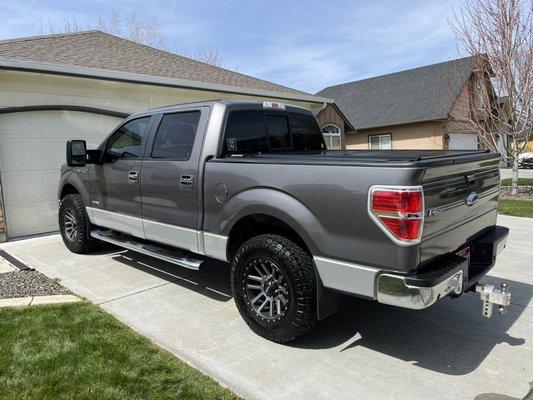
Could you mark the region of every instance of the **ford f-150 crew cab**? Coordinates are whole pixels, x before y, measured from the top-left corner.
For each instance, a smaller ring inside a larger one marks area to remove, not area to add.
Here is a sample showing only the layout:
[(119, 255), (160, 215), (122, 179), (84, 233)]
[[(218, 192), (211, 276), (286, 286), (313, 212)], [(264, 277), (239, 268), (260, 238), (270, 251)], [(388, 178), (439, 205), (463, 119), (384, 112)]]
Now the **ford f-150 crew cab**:
[(104, 140), (97, 150), (87, 150), (84, 141), (72, 140), (67, 143), (67, 165), (62, 167), (58, 196), (60, 201), (59, 224), (64, 243), (73, 253), (89, 252), (95, 243), (101, 240), (191, 269), (199, 269), (209, 257), (231, 263), (231, 288), (237, 308), (251, 329), (261, 336), (277, 342), (287, 342), (308, 333), (315, 321), (335, 312), (339, 293), (354, 295), (395, 306), (422, 310), (445, 296), (457, 297), (466, 291), (478, 292), (483, 302), (483, 315), (490, 316), (495, 303), (503, 314), (510, 303), (510, 292), (504, 283), (500, 289), (477, 283), (493, 267), (498, 253), (505, 247), (509, 229), (496, 225), (499, 190), (499, 155), (485, 151), (328, 151), (313, 114), (309, 110), (278, 103), (246, 101), (212, 101), (157, 108), (130, 116)]

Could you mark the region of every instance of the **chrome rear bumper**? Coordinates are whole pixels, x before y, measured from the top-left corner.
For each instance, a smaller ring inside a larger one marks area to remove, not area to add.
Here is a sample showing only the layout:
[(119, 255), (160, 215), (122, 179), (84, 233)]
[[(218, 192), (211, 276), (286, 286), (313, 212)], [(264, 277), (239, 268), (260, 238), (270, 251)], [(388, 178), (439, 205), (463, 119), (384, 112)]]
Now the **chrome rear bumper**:
[[(499, 253), (506, 247), (509, 229), (502, 227), (495, 227), (495, 229), (482, 236), (470, 244), (474, 259), (468, 259), (455, 255), (450, 255), (441, 260), (437, 265), (425, 272), (413, 275), (404, 275), (389, 273), (378, 274), (377, 281), (376, 298), (380, 303), (413, 309), (422, 309), (430, 306), (443, 297), (453, 293), (458, 294), (471, 289), (493, 266)], [(498, 293), (487, 286), (486, 290), (480, 291), (481, 295), (486, 297), (486, 302), (490, 302), (507, 307), (510, 302), (510, 293), (504, 293), (505, 299), (501, 300)], [(473, 264), (475, 269), (470, 268)]]
[(463, 287), (463, 271), (461, 270), (437, 285), (429, 287), (419, 287), (410, 285), (405, 282), (406, 278), (398, 275), (383, 274), (378, 277), (377, 290), (377, 300), (381, 303), (407, 308), (416, 309), (422, 309), (430, 306), (443, 297), (451, 293), (461, 294)]

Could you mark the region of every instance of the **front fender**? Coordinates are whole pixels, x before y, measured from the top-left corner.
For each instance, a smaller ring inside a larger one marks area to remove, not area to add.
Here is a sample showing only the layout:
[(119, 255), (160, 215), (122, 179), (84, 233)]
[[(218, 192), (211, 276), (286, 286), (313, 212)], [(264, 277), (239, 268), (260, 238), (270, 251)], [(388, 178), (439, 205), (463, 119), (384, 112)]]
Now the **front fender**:
[(233, 227), (238, 221), (247, 216), (257, 214), (261, 214), (271, 216), (280, 220), (292, 228), (303, 240), (309, 249), (314, 254), (320, 253), (316, 241), (311, 234), (322, 232), (323, 229), (318, 220), (305, 204), (304, 204), (294, 197), (282, 191), (270, 188), (255, 188), (243, 191), (235, 195), (228, 200), (222, 210), (223, 216), (221, 230), (221, 235), (228, 235)]
[(78, 173), (72, 170), (68, 170), (64, 172), (59, 182), (57, 195), (58, 201), (61, 199), (61, 194), (66, 186), (70, 185), (80, 194), (85, 205), (89, 205), (90, 196), (82, 179), (78, 174)]

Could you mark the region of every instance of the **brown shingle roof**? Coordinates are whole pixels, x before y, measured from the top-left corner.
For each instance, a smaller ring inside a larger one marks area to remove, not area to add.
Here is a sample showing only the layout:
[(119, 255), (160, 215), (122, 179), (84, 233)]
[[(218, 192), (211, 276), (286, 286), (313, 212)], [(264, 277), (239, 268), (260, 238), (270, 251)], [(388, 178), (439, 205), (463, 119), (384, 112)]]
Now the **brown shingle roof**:
[(293, 94), (308, 94), (303, 92), (222, 68), (214, 66), (121, 38), (99, 31), (90, 31), (4, 40), (0, 41), (0, 57), (22, 60), (109, 70), (202, 82), (226, 85), (236, 87), (265, 90)]

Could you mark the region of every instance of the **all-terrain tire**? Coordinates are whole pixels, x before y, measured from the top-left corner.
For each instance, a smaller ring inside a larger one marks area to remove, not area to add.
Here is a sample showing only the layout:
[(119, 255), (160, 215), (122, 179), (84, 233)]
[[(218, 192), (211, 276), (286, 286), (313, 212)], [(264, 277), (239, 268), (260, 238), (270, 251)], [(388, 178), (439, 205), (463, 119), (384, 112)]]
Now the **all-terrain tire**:
[(87, 215), (85, 206), (81, 197), (79, 194), (71, 194), (65, 196), (60, 203), (58, 220), (61, 234), (65, 246), (71, 251), (75, 253), (86, 253), (93, 249), (97, 241), (89, 235), (90, 229), (90, 222)]
[[(232, 291), (238, 309), (241, 315), (250, 328), (257, 334), (269, 340), (280, 343), (290, 342), (307, 334), (313, 328), (316, 318), (316, 277), (312, 259), (303, 249), (285, 237), (273, 234), (266, 234), (251, 238), (238, 249), (232, 261), (231, 274)], [(277, 319), (263, 318), (251, 303), (250, 297), (247, 293), (247, 283), (250, 266), (258, 262), (273, 263), (286, 281), (287, 288), (289, 293), (289, 301), (283, 314)]]

